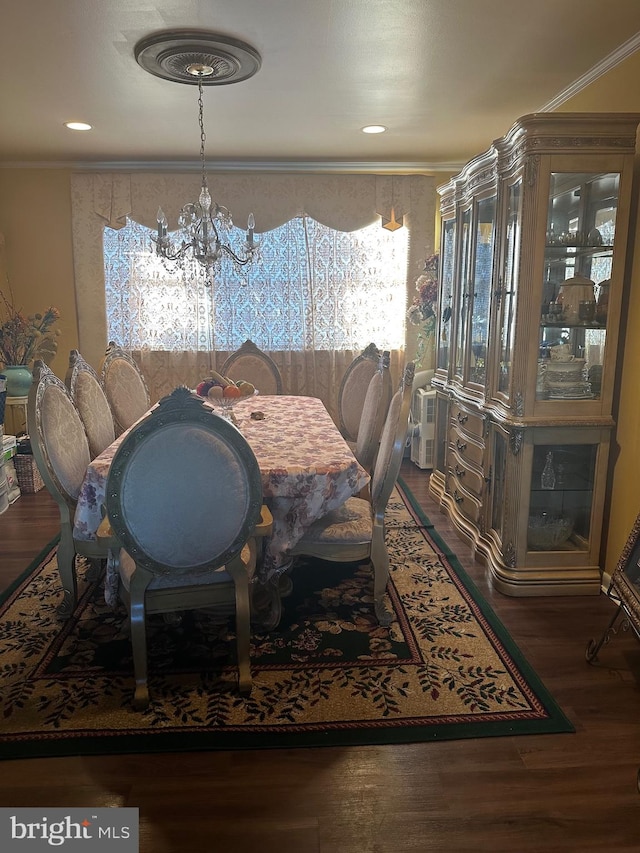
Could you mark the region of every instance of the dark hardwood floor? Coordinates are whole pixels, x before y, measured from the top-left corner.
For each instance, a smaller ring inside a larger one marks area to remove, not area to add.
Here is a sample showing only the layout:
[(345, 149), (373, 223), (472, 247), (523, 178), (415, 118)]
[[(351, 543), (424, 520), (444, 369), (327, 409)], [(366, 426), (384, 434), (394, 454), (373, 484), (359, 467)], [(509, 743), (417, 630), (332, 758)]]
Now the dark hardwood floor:
[[(369, 853), (474, 851), (600, 853), (640, 851), (640, 797), (635, 783), (640, 760), (640, 644), (631, 633), (616, 638), (601, 653), (597, 667), (584, 662), (587, 639), (600, 635), (614, 611), (607, 597), (509, 598), (494, 591), (484, 572), (427, 495), (428, 476), (406, 460), (401, 473), (533, 666), (577, 729), (571, 734), (508, 737), (388, 746), (84, 757), (0, 762), (0, 806), (132, 806), (140, 808), (141, 850), (145, 853), (241, 853)], [(36, 495), (23, 495), (0, 519), (0, 585), (5, 588), (57, 531), (57, 509), (44, 489)]]

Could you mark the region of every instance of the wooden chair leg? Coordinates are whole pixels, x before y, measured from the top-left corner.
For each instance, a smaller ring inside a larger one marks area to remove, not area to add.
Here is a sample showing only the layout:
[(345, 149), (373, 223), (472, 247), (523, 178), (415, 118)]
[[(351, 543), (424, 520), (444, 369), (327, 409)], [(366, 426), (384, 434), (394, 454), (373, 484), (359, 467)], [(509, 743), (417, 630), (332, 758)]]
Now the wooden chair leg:
[(248, 576), (244, 566), (239, 567), (229, 564), (227, 568), (234, 581), (235, 595), (236, 640), (237, 648), (238, 684), (240, 693), (247, 695), (251, 692), (252, 686), (250, 663), (250, 624), (251, 620)]
[(129, 612), (135, 683), (135, 690), (133, 702), (135, 710), (143, 710), (149, 705), (147, 650), (146, 631), (145, 596), (147, 586), (151, 579), (151, 574), (137, 567), (131, 579)]
[(391, 623), (393, 616), (385, 601), (386, 590), (389, 577), (389, 561), (388, 554), (384, 540), (384, 529), (374, 527), (371, 556), (374, 579), (374, 605), (377, 618), (381, 626), (387, 626)]
[(59, 616), (64, 619), (68, 619), (75, 608), (77, 601), (77, 580), (75, 568), (75, 550), (71, 528), (63, 523), (57, 553), (57, 564), (63, 590), (63, 600), (57, 610)]

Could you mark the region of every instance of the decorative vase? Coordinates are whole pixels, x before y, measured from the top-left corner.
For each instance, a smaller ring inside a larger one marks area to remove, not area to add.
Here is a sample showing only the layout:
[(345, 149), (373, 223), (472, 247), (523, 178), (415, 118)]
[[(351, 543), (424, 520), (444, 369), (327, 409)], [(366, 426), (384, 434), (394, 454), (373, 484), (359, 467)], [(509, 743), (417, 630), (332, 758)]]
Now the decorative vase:
[(432, 333), (427, 333), (419, 332), (417, 341), (416, 355), (414, 361), (416, 370), (426, 370), (435, 368), (435, 335)]
[(25, 365), (8, 365), (0, 370), (0, 373), (6, 376), (6, 389), (8, 397), (26, 397), (29, 393), (32, 382), (32, 371)]
[(547, 490), (554, 490), (556, 483), (556, 476), (553, 464), (553, 455), (551, 451), (549, 451), (546, 456), (545, 465), (541, 477), (541, 488)]

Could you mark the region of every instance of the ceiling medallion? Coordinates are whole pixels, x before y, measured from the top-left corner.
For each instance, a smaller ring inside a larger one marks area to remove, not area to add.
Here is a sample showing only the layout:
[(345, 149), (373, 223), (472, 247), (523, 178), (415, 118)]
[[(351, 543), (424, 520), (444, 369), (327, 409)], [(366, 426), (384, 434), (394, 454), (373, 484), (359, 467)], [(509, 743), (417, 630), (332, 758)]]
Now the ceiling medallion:
[(142, 39), (135, 45), (134, 56), (139, 65), (151, 74), (170, 81), (188, 84), (198, 84), (198, 79), (188, 70), (197, 64), (211, 69), (211, 74), (201, 78), (202, 86), (223, 85), (239, 82), (253, 76), (261, 67), (261, 55), (249, 44), (227, 36), (207, 31), (182, 31), (176, 30), (157, 33)]

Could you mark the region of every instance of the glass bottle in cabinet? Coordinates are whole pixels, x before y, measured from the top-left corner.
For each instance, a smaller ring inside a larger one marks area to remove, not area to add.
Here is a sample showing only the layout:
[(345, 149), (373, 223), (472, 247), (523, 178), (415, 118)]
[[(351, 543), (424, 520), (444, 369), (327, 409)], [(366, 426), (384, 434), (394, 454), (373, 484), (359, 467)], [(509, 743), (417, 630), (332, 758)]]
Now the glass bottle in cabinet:
[(620, 173), (551, 172), (544, 253), (544, 270), (539, 341), (539, 362), (536, 395), (537, 400), (566, 401), (599, 399), (602, 391), (603, 367), (605, 359), (608, 314), (620, 181)]
[(529, 551), (588, 551), (590, 541), (592, 508), (598, 444), (566, 444), (534, 445), (531, 472), (531, 483), (527, 532), (527, 546)]

